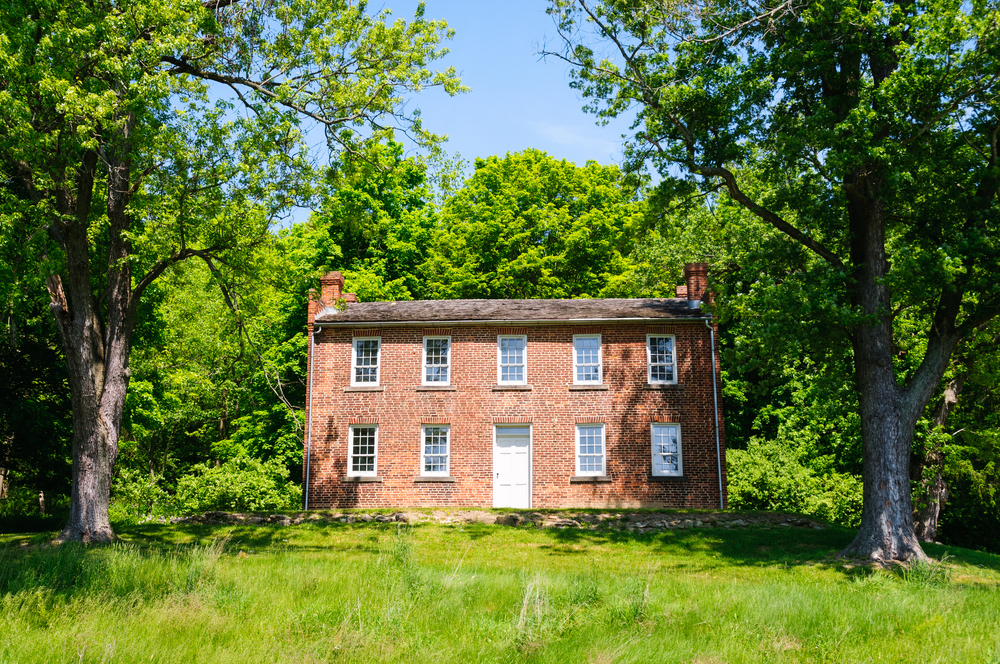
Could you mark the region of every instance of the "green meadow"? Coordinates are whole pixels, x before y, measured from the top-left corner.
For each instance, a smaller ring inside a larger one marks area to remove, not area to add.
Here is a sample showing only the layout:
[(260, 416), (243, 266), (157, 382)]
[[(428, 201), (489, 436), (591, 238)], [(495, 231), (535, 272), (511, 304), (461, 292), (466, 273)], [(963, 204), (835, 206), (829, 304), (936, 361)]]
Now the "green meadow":
[(1000, 556), (928, 544), (926, 551), (942, 563), (886, 570), (846, 564), (833, 556), (853, 535), (846, 529), (761, 528), (674, 530), (643, 534), (603, 530), (517, 528), (479, 524), (382, 524), (308, 523), (290, 527), (150, 525), (121, 528), (119, 544), (92, 547), (44, 545), (53, 534), (0, 535), (0, 662), (595, 662), (741, 663), (746, 662), (1000, 662)]

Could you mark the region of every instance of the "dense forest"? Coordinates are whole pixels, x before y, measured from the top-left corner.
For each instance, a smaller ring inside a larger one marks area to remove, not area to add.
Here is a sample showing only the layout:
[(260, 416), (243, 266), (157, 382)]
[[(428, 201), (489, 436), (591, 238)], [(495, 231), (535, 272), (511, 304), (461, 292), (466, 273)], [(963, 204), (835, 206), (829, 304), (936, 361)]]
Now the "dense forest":
[[(912, 500), (916, 534), (923, 539), (996, 550), (1000, 537), (1000, 453), (997, 207), (997, 78), (980, 74), (997, 66), (996, 9), (958, 5), (886, 19), (879, 4), (843, 12), (814, 7), (801, 15), (776, 8), (763, 18), (737, 3), (731, 11), (692, 4), (689, 17), (661, 16), (659, 4), (552, 0), (549, 7), (565, 49), (545, 53), (572, 66), (572, 84), (599, 120), (640, 108), (622, 165), (576, 164), (536, 150), (477, 158), (470, 164), (443, 156), (442, 142), (403, 101), (427, 86), (465, 92), (454, 69), (430, 71), (450, 34), (446, 22), (425, 19), (423, 4), (409, 23), (370, 11), (365, 3), (134, 2), (127, 21), (113, 4), (58, 12), (42, 1), (23, 0), (23, 11), (4, 11), (0, 61), (0, 281), (5, 327), (0, 349), (0, 514), (6, 528), (70, 522), (64, 537), (97, 541), (113, 537), (102, 496), (114, 523), (160, 520), (197, 509), (288, 509), (300, 501), (308, 292), (326, 270), (339, 269), (360, 300), (672, 297), (685, 262), (708, 262), (722, 344), (730, 507), (798, 511), (854, 526), (877, 522), (868, 456), (881, 453)], [(857, 551), (906, 560), (915, 553), (889, 537)], [(909, 44), (913, 58), (900, 58), (882, 28)], [(602, 61), (593, 54), (603, 43), (622, 56)], [(293, 207), (310, 209), (306, 221), (288, 222)], [(863, 9), (866, 31), (843, 18)], [(872, 399), (878, 381), (894, 398)], [(309, 145), (322, 134), (322, 159)]]
[[(576, 165), (534, 150), (476, 160), (470, 173), (452, 176), (453, 191), (433, 188), (427, 162), (402, 156), (401, 145), (389, 144), (383, 169), (345, 159), (327, 173), (321, 206), (308, 220), (274, 232), (240, 273), (219, 277), (197, 262), (176, 266), (158, 285), (144, 310), (134, 346), (123, 438), (115, 476), (113, 516), (121, 521), (154, 520), (199, 507), (279, 508), (296, 504), (301, 479), (307, 294), (327, 269), (339, 268), (362, 301), (461, 298), (670, 297), (688, 260), (710, 261), (724, 353), (723, 373), (731, 507), (793, 510), (856, 526), (861, 512), (861, 452), (849, 352), (828, 347), (816, 362), (810, 332), (773, 321), (793, 317), (804, 302), (787, 297), (797, 267), (782, 239), (755, 220), (716, 200), (667, 211), (657, 205), (656, 191), (636, 187), (616, 166)], [(61, 518), (70, 477), (71, 414), (59, 343), (41, 296), (20, 290), (18, 308), (8, 307), (2, 359), (6, 380), (0, 400), (7, 517), (40, 513), (39, 494), (53, 518)], [(926, 415), (914, 454), (938, 453), (947, 493), (937, 539), (976, 548), (989, 548), (998, 533), (996, 456), (1000, 440), (995, 373), (998, 360), (996, 335), (985, 329), (974, 349), (957, 360), (948, 385), (961, 384), (950, 418), (939, 422), (947, 384)], [(785, 260), (782, 270), (757, 271)]]

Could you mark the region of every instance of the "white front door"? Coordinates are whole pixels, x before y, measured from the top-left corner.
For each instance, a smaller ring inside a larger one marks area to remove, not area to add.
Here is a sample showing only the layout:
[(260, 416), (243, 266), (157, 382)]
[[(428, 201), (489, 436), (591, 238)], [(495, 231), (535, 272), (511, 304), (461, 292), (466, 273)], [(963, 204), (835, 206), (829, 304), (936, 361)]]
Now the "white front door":
[(530, 426), (521, 426), (496, 426), (495, 431), (494, 460), (494, 478), (493, 507), (531, 508), (530, 437)]

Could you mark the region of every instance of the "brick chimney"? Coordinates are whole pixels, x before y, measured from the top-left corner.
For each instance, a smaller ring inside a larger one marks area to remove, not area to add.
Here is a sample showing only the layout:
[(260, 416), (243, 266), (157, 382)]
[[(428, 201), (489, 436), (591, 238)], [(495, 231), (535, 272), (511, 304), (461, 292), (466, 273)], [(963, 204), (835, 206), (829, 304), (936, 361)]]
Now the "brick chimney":
[(330, 271), (321, 278), (321, 300), (328, 306), (332, 306), (335, 301), (341, 298), (345, 282), (344, 278), (341, 272), (337, 271)]
[(311, 327), (317, 313), (325, 308), (335, 306), (336, 302), (342, 299), (349, 303), (358, 301), (355, 293), (344, 293), (345, 279), (340, 271), (331, 271), (320, 278), (321, 290), (318, 298), (314, 289), (310, 291), (308, 322)]
[[(698, 308), (704, 298), (706, 300), (708, 265), (707, 263), (686, 263), (684, 273), (686, 285), (683, 287), (684, 291), (684, 296), (688, 299), (689, 307), (694, 308)], [(682, 296), (680, 292), (681, 288), (678, 286), (678, 297)]]

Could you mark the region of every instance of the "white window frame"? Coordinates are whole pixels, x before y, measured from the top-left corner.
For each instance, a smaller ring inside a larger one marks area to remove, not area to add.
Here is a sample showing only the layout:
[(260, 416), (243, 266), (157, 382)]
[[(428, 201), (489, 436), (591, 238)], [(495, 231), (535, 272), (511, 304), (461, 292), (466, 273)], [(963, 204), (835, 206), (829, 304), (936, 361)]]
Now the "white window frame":
[[(450, 425), (444, 424), (423, 424), (420, 428), (420, 454), (421, 476), (428, 477), (446, 477), (450, 475), (451, 445)], [(425, 446), (426, 432), (427, 428), (436, 428), (444, 430), (446, 434), (445, 470), (441, 471), (426, 471), (426, 450)]]
[[(650, 427), (651, 461), (651, 475), (657, 477), (676, 477), (683, 476), (683, 446), (681, 425), (676, 423), (653, 422)], [(674, 472), (657, 472), (656, 465), (654, 458), (656, 456), (655, 441), (655, 431), (657, 427), (672, 427), (676, 428), (677, 434), (677, 445), (678, 469)]]
[[(646, 334), (647, 383), (665, 385), (678, 383), (678, 361), (677, 343), (676, 336), (671, 334)], [(653, 380), (652, 373), (652, 359), (650, 347), (650, 340), (653, 338), (668, 338), (672, 339), (673, 353), (673, 376), (672, 380), (665, 381), (661, 380)]]
[[(606, 433), (606, 427), (605, 423), (579, 423), (575, 425), (575, 447), (574, 451), (576, 470), (576, 476), (605, 476), (607, 473), (607, 456)], [(601, 433), (601, 448), (602, 468), (598, 471), (589, 470), (585, 471), (581, 470), (581, 461), (580, 440), (582, 428), (594, 428), (599, 426)]]
[[(528, 382), (528, 363), (527, 340), (527, 335), (498, 335), (496, 348), (497, 350), (497, 385), (526, 385)], [(502, 359), (501, 340), (506, 339), (516, 339), (522, 339), (524, 343), (523, 358), (523, 379), (518, 381), (504, 381), (502, 378), (502, 367), (501, 363)]]
[[(573, 359), (573, 385), (598, 385), (603, 383), (603, 345), (602, 336), (599, 332), (598, 334), (581, 334), (573, 335), (573, 343), (572, 347)], [(598, 376), (596, 380), (580, 380), (578, 375), (579, 361), (576, 344), (577, 339), (596, 338), (598, 341), (598, 363), (597, 361)]]
[[(450, 386), (452, 375), (452, 343), (451, 336), (446, 335), (434, 336), (423, 336), (423, 346), (421, 371), (422, 377), (422, 385), (429, 386)], [(447, 340), (447, 362), (445, 366), (447, 369), (447, 381), (428, 381), (427, 376), (427, 352), (429, 340)]]
[[(381, 363), (383, 346), (381, 342), (381, 337), (353, 337), (351, 351), (351, 386), (356, 386), (360, 387), (369, 386), (379, 386), (381, 379)], [(357, 381), (357, 375), (358, 343), (366, 341), (378, 341), (377, 361), (375, 366), (376, 372), (376, 380), (373, 382), (361, 382)]]
[[(349, 426), (347, 445), (347, 476), (352, 477), (373, 477), (377, 476), (378, 467), (379, 429), (379, 424), (353, 424)], [(374, 429), (375, 435), (374, 458), (373, 470), (369, 471), (357, 471), (353, 470), (353, 461), (355, 457), (353, 445), (355, 429)]]

